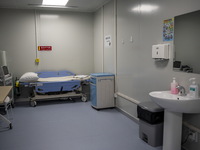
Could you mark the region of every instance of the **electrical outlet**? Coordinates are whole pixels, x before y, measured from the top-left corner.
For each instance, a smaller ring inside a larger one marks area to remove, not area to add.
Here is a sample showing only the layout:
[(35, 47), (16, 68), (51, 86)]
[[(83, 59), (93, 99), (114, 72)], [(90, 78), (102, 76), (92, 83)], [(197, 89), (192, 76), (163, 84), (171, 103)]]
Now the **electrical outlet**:
[(190, 134), (189, 138), (191, 141), (198, 142), (198, 132), (197, 132), (190, 130), (189, 133)]

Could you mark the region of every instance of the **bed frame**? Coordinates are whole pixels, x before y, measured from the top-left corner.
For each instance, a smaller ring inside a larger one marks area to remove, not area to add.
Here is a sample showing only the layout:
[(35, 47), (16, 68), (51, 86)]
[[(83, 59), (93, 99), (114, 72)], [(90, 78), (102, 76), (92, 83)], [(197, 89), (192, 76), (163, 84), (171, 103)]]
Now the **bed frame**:
[[(82, 89), (82, 85), (85, 85), (89, 83), (89, 80), (88, 80), (77, 78), (77, 76), (75, 76), (75, 74), (69, 71), (45, 71), (43, 72), (37, 72), (39, 78), (37, 81), (37, 82), (32, 83), (28, 83), (28, 85), (34, 87), (33, 90), (32, 96), (30, 98), (30, 105), (34, 107), (37, 105), (37, 101), (52, 100), (74, 100), (71, 98), (81, 98), (82, 101), (85, 102), (87, 101), (87, 97), (86, 94), (83, 93)], [(57, 81), (51, 81), (52, 77), (53, 79), (56, 78), (62, 78), (63, 79), (67, 78), (67, 80)], [(50, 81), (47, 80), (51, 79), (50, 80)]]
[(37, 94), (35, 91), (35, 89), (32, 97), (30, 97), (30, 106), (35, 107), (36, 107), (37, 103), (37, 101), (52, 100), (68, 100), (73, 101), (73, 98), (81, 98), (82, 101), (85, 102), (87, 101), (87, 97), (86, 94), (83, 93), (82, 90), (80, 92), (74, 91), (76, 92), (70, 92), (58, 94), (50, 94), (52, 95), (44, 94), (45, 95)]

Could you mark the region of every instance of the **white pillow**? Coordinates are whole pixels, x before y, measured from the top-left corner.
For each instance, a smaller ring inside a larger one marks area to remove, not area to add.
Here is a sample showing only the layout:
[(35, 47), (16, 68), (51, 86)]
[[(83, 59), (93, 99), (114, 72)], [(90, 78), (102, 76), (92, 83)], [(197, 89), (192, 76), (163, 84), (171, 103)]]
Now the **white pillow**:
[(20, 77), (19, 82), (36, 82), (39, 78), (37, 74), (37, 73), (32, 72), (28, 72), (24, 74)]

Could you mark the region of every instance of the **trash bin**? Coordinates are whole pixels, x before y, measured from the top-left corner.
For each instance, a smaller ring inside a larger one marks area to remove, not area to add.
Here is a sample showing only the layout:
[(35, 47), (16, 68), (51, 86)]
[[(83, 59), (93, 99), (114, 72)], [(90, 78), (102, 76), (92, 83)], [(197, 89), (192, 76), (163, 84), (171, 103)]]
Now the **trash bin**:
[(164, 109), (159, 106), (153, 102), (151, 101), (149, 102), (142, 102), (138, 104), (137, 108), (138, 118), (140, 119), (139, 122), (139, 137), (144, 141), (150, 145), (154, 147), (161, 146), (163, 142), (163, 127), (164, 113)]

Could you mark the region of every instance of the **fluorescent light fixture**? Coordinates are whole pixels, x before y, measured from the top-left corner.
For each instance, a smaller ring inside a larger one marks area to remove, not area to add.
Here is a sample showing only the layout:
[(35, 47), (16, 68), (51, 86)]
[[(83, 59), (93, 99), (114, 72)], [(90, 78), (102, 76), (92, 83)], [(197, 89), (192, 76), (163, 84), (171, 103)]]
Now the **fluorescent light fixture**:
[(143, 4), (139, 6), (133, 8), (132, 10), (136, 12), (150, 12), (154, 10), (158, 9), (158, 6), (154, 5), (150, 5), (146, 4), (147, 5)]
[(59, 6), (65, 6), (69, 0), (43, 0), (43, 1), (42, 5), (46, 5)]
[(43, 14), (43, 16), (41, 13), (40, 18), (45, 19), (56, 19), (60, 17), (57, 15), (51, 14), (53, 15), (48, 14), (48, 15)]

